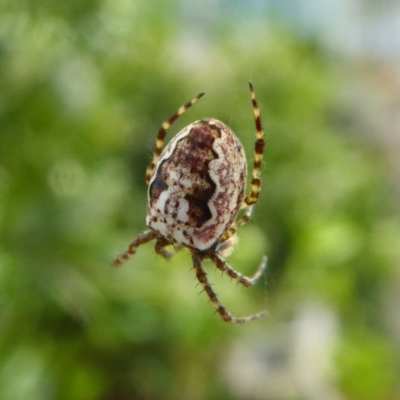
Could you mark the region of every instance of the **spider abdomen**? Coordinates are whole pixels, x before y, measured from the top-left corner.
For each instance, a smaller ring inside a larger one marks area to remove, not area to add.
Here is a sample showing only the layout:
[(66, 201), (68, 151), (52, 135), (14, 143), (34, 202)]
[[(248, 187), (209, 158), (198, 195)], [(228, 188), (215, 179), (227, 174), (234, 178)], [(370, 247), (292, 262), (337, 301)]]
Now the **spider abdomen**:
[(174, 137), (161, 154), (149, 182), (147, 215), (146, 220), (148, 226), (170, 241), (201, 251), (211, 248), (230, 227), (236, 218), (243, 201), (246, 184), (247, 170), (246, 160), (243, 148), (239, 140), (231, 130), (221, 121), (214, 119), (204, 119), (195, 122), (185, 128)]

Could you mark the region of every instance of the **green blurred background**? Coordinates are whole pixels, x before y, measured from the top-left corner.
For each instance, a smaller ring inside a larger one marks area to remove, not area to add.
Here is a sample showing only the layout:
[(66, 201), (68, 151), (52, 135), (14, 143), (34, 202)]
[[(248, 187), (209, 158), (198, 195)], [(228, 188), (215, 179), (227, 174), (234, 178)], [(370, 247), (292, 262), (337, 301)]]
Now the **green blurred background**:
[[(0, 400), (89, 399), (255, 399), (376, 400), (400, 398), (400, 277), (399, 162), (400, 48), (394, 45), (400, 16), (397, 2), (314, 2), (216, 0), (198, 1), (91, 0), (87, 1), (3, 0), (0, 5)], [(247, 83), (253, 81), (261, 109), (267, 141), (263, 171), (263, 191), (252, 222), (241, 229), (239, 246), (228, 261), (239, 271), (251, 275), (265, 253), (270, 258), (266, 277), (252, 289), (241, 288), (206, 262), (208, 274), (222, 301), (234, 315), (247, 315), (267, 308), (268, 318), (242, 326), (224, 324), (196, 283), (189, 254), (184, 250), (168, 262), (156, 256), (152, 245), (143, 246), (131, 261), (115, 270), (109, 264), (145, 226), (146, 202), (145, 168), (151, 158), (158, 126), (185, 102), (203, 90), (207, 95), (175, 124), (168, 138), (197, 118), (214, 117), (226, 122), (239, 136), (251, 161), (254, 137), (254, 125)]]

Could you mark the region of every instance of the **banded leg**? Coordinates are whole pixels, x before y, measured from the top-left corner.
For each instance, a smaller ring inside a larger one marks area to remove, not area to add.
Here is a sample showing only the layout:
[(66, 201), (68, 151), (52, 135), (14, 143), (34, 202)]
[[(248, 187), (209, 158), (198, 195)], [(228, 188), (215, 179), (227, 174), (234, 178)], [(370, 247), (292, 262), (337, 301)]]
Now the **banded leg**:
[(261, 187), (261, 167), (263, 156), (264, 149), (265, 145), (264, 134), (261, 120), (260, 111), (252, 84), (249, 82), (250, 91), (252, 103), (255, 122), (256, 132), (256, 138), (254, 156), (254, 161), (252, 174), (251, 191), (247, 196), (244, 201), (245, 204), (249, 206), (250, 205), (255, 204), (258, 200)]
[(252, 315), (245, 317), (235, 317), (223, 306), (208, 280), (207, 275), (203, 268), (201, 263), (201, 259), (195, 255), (193, 255), (193, 263), (197, 279), (201, 284), (217, 311), (221, 316), (224, 321), (231, 323), (238, 323), (240, 324), (249, 322), (255, 320), (264, 316), (267, 312), (262, 312)]
[(153, 172), (154, 168), (158, 161), (162, 151), (164, 144), (165, 138), (167, 131), (173, 123), (177, 119), (191, 107), (195, 103), (205, 94), (200, 92), (200, 94), (184, 105), (180, 107), (176, 113), (172, 115), (169, 119), (162, 124), (158, 132), (156, 143), (156, 148), (154, 153), (153, 160), (147, 168), (146, 173), (146, 183), (149, 184), (151, 176)]
[[(231, 227), (221, 238), (221, 243), (226, 241), (234, 235), (241, 226), (248, 222), (251, 218), (253, 210), (253, 206), (246, 206), (246, 211), (244, 215), (238, 220), (233, 223)], [(223, 247), (223, 243), (222, 244)]]
[(113, 261), (112, 265), (117, 267), (126, 261), (132, 256), (135, 254), (138, 247), (156, 238), (158, 235), (157, 233), (151, 230), (147, 230), (139, 234), (130, 244), (127, 250)]
[(251, 278), (243, 275), (235, 270), (227, 264), (225, 260), (224, 260), (218, 255), (214, 253), (210, 255), (211, 260), (212, 260), (218, 269), (225, 273), (233, 279), (240, 283), (246, 287), (253, 286), (260, 278), (266, 269), (267, 265), (267, 258), (268, 257), (264, 256), (261, 263), (256, 272)]

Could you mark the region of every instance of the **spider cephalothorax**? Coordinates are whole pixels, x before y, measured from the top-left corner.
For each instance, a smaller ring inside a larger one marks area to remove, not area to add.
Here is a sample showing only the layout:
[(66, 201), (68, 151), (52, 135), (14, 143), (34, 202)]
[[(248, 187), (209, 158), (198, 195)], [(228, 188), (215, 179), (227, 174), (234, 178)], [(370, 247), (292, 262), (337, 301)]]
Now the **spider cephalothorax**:
[[(196, 121), (179, 132), (163, 150), (166, 133), (172, 123), (201, 97), (202, 93), (183, 106), (168, 120), (163, 123), (158, 133), (154, 157), (146, 172), (146, 181), (149, 186), (146, 223), (150, 229), (140, 234), (130, 245), (127, 251), (113, 262), (116, 267), (135, 253), (139, 246), (155, 239), (155, 251), (167, 259), (174, 255), (165, 248), (171, 245), (178, 249), (185, 246), (191, 252), (196, 276), (224, 321), (235, 323), (244, 323), (265, 315), (265, 311), (246, 317), (233, 317), (220, 302), (209, 282), (201, 261), (209, 258), (219, 269), (245, 286), (251, 286), (259, 279), (266, 267), (265, 256), (255, 275), (251, 278), (242, 275), (227, 264), (222, 256), (229, 253), (236, 242), (235, 235), (238, 228), (250, 219), (253, 205), (258, 201), (261, 184), (260, 176), (261, 164), (265, 142), (261, 122), (259, 109), (251, 82), (250, 89), (256, 128), (256, 137), (252, 178), (250, 193), (245, 197), (247, 170), (247, 164), (243, 148), (238, 138), (224, 123), (215, 119), (205, 119)], [(237, 220), (240, 209), (245, 209), (244, 215)]]

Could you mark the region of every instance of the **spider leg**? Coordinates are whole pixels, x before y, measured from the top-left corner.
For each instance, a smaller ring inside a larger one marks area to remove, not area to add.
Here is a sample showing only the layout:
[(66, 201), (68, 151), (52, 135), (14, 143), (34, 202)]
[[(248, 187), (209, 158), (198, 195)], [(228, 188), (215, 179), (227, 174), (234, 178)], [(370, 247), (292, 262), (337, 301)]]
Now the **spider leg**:
[[(157, 239), (155, 246), (155, 250), (157, 254), (160, 254), (163, 258), (168, 259), (169, 259), (175, 255), (182, 247), (181, 245), (172, 243), (170, 242), (165, 238), (161, 236), (160, 235)], [(165, 247), (171, 245), (173, 245), (173, 251), (166, 250)]]
[(262, 312), (245, 317), (235, 317), (222, 305), (207, 278), (207, 275), (202, 266), (201, 262), (201, 258), (193, 254), (193, 263), (197, 279), (201, 284), (217, 311), (221, 316), (224, 321), (231, 323), (238, 323), (240, 324), (249, 322), (255, 320), (264, 316), (267, 312)]
[(176, 113), (171, 116), (168, 120), (164, 121), (159, 129), (156, 141), (156, 147), (153, 158), (150, 164), (147, 168), (146, 173), (146, 183), (149, 184), (154, 168), (158, 161), (162, 151), (164, 144), (165, 138), (167, 131), (173, 123), (195, 103), (205, 94), (200, 92), (200, 94), (184, 105), (180, 107)]
[(251, 188), (251, 192), (247, 196), (243, 202), (248, 206), (255, 204), (258, 200), (261, 187), (261, 167), (263, 156), (264, 149), (265, 145), (264, 134), (261, 120), (260, 111), (252, 84), (249, 82), (250, 91), (252, 103), (255, 122), (256, 132), (256, 138), (254, 154), (254, 161), (252, 175)]
[(147, 230), (139, 234), (130, 244), (127, 250), (113, 261), (112, 265), (114, 266), (118, 266), (125, 262), (126, 261), (132, 256), (135, 254), (138, 247), (158, 237), (158, 233), (155, 232), (151, 230)]
[(246, 206), (246, 211), (244, 215), (238, 220), (233, 223), (231, 227), (221, 238), (220, 242), (222, 243), (226, 241), (234, 235), (239, 228), (250, 220), (253, 212), (253, 206)]
[(210, 254), (210, 258), (214, 263), (218, 269), (225, 273), (233, 279), (240, 283), (246, 287), (253, 286), (260, 278), (266, 269), (267, 265), (267, 258), (268, 257), (264, 256), (260, 265), (255, 273), (253, 277), (249, 277), (245, 276), (238, 272), (228, 265), (226, 261), (217, 254), (215, 253)]

